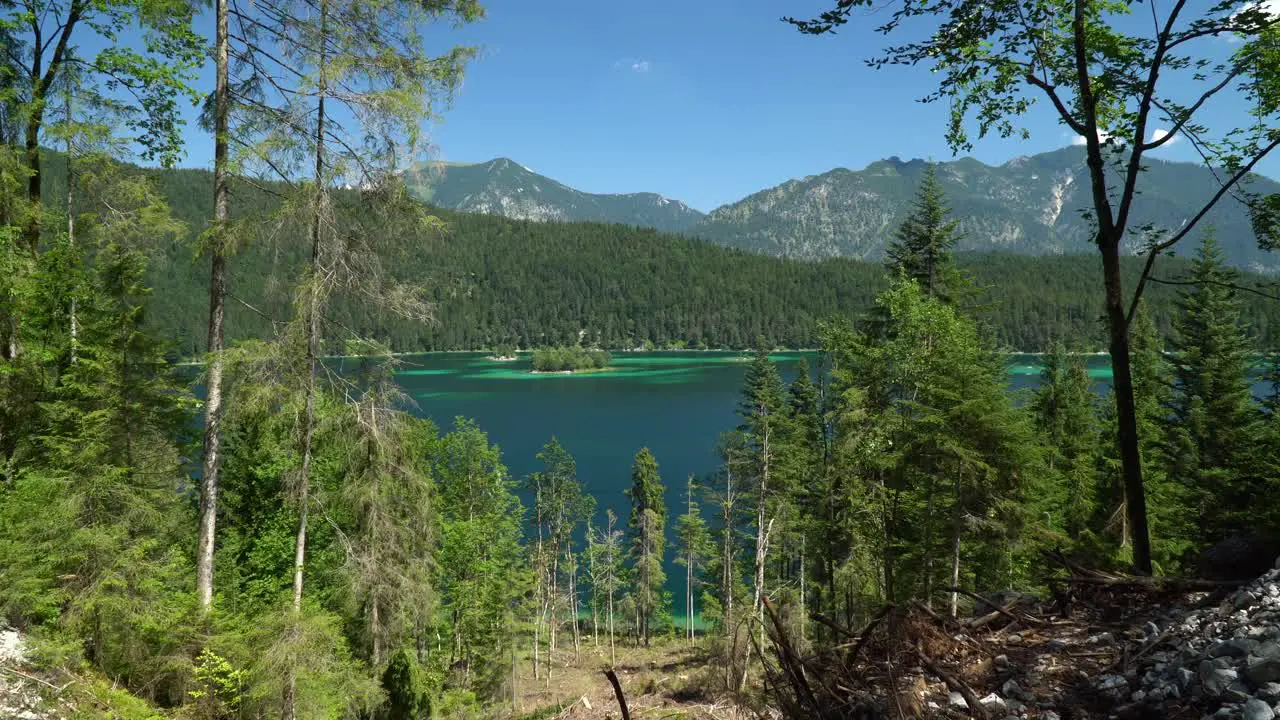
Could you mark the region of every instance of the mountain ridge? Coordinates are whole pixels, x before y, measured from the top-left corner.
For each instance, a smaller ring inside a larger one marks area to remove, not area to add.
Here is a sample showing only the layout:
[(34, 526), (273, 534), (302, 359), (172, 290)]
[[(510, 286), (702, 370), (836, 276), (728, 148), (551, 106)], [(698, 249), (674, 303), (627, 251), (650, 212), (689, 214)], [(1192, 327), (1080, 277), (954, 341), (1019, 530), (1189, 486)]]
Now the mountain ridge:
[[(442, 208), (537, 221), (587, 221), (625, 224), (677, 233), (748, 251), (803, 260), (842, 257), (872, 261), (881, 259), (893, 233), (908, 211), (921, 175), (931, 160), (893, 156), (872, 161), (859, 171), (841, 165), (820, 173), (789, 179), (704, 213), (658, 193), (588, 193), (541, 175), (505, 156), (480, 163), (427, 163), (406, 173), (406, 183), (416, 196)], [(1091, 252), (1090, 189), (1081, 147), (1070, 146), (1047, 152), (1016, 156), (993, 166), (969, 156), (936, 162), (941, 182), (962, 233), (958, 251), (1004, 251), (1030, 255), (1059, 255)], [(1150, 158), (1130, 227), (1178, 228), (1216, 188), (1212, 171), (1198, 164)], [(1215, 227), (1231, 265), (1268, 274), (1280, 271), (1280, 258), (1257, 248), (1246, 207), (1228, 196), (1203, 220), (1202, 228)], [(1280, 194), (1280, 183), (1257, 174), (1251, 178), (1255, 191)], [(1145, 244), (1139, 232), (1131, 230), (1124, 249), (1131, 254), (1140, 252)]]
[(438, 206), (463, 212), (500, 215), (512, 219), (543, 221), (596, 221), (647, 227), (668, 232), (685, 232), (700, 220), (704, 215), (681, 201), (650, 192), (624, 193), (587, 193), (537, 173), (509, 158), (500, 157), (480, 163), (424, 163), (405, 173), (405, 182), (411, 193), (420, 199)]

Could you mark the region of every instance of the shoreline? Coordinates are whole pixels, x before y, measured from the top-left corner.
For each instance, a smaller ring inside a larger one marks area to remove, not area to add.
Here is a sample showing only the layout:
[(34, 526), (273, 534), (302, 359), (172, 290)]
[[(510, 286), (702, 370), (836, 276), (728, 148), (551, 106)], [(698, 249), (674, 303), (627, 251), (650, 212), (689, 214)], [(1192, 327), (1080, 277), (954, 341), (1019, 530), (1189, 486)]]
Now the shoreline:
[[(397, 358), (427, 355), (486, 355), (484, 359), (494, 362), (512, 362), (520, 360), (519, 354), (531, 355), (533, 351), (520, 351), (516, 357), (500, 357), (492, 355), (492, 351), (485, 349), (474, 349), (470, 350), (441, 350), (398, 352), (375, 355), (321, 355), (320, 360), (356, 360), (382, 357)], [(748, 357), (756, 352), (752, 349), (706, 349), (670, 348), (642, 349), (638, 348), (610, 349), (604, 351), (614, 354), (679, 353), (708, 353), (731, 354)], [(1017, 356), (1042, 357), (1050, 355), (1048, 351), (1030, 351), (1013, 350), (997, 352), (1000, 356), (1010, 357)], [(779, 348), (770, 350), (769, 354), (817, 353), (821, 352), (821, 348)], [(200, 366), (205, 364), (203, 360), (194, 360), (185, 358), (171, 364), (176, 367)], [(1072, 356), (1091, 357), (1106, 357), (1110, 354), (1105, 351), (1067, 353)]]

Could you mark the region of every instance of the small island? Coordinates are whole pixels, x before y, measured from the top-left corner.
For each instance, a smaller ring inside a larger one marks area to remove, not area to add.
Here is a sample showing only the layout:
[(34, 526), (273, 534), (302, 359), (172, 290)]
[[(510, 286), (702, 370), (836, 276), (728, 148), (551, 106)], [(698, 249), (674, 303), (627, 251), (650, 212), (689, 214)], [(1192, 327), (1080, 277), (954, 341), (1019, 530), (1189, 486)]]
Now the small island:
[(598, 372), (606, 369), (611, 359), (610, 355), (606, 350), (585, 348), (580, 346), (542, 348), (534, 350), (532, 358), (532, 373), (565, 373)]
[(500, 344), (493, 348), (492, 353), (489, 357), (489, 360), (507, 362), (517, 360), (517, 350), (515, 346), (510, 344)]

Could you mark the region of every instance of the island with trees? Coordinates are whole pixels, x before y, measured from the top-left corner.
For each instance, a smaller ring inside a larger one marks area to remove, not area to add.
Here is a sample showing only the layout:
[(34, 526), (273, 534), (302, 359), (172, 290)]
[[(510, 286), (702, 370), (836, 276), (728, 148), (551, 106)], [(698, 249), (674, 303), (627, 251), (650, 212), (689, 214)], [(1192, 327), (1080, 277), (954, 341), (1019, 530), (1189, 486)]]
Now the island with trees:
[(579, 346), (537, 348), (533, 353), (531, 364), (532, 373), (568, 373), (599, 372), (607, 369), (611, 359), (610, 353), (601, 349), (586, 348)]

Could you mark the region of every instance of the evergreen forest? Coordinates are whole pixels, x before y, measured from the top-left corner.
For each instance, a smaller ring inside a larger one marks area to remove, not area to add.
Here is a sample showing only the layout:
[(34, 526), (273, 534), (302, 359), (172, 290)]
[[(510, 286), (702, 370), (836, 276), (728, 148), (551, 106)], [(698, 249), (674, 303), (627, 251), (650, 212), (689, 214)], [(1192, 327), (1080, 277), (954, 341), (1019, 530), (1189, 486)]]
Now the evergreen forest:
[[(188, 2), (0, 2), (0, 182), (0, 621), (25, 638), (26, 665), (81, 717), (138, 720), (555, 717), (582, 693), (555, 683), (624, 668), (619, 656), (674, 647), (698, 659), (680, 691), (767, 708), (774, 633), (765, 633), (767, 611), (803, 651), (838, 648), (889, 602), (952, 618), (974, 612), (974, 600), (1010, 588), (1041, 591), (1046, 550), (1098, 567), (1163, 576), (1192, 571), (1222, 541), (1280, 538), (1280, 397), (1279, 304), (1264, 278), (1227, 267), (1211, 227), (1188, 229), (1185, 244), (1118, 259), (1101, 229), (1098, 256), (956, 255), (957, 228), (935, 174), (926, 172), (884, 263), (781, 261), (627, 226), (523, 222), (439, 211), (413, 200), (400, 181), (404, 159), (426, 151), (419, 126), (448, 106), (476, 49), (428, 50), (422, 27), (481, 19), (476, 0), (259, 0), (251, 7), (224, 0), (195, 17)], [(395, 379), (399, 351), (543, 347), (532, 362), (542, 370), (605, 366), (608, 347), (752, 348), (733, 427), (723, 427), (712, 475), (672, 478), (646, 446), (616, 462), (630, 470), (627, 507), (599, 507), (570, 450), (549, 436), (531, 473), (515, 478), (482, 426), (460, 417), (449, 432), (413, 414)], [(213, 143), (213, 172), (171, 169), (183, 147), (181, 104), (198, 105)], [(1004, 351), (1045, 351), (1042, 383), (1031, 393), (1010, 393)], [(768, 355), (779, 346), (817, 348), (817, 360), (787, 384)], [(1107, 397), (1095, 395), (1081, 353), (1109, 349), (1117, 379)], [(129, 31), (140, 38), (136, 51), (86, 51), (91, 37)], [(356, 369), (337, 375), (322, 360), (335, 354), (359, 358)], [(685, 574), (685, 597), (672, 597), (668, 558)], [(1260, 364), (1272, 391), (1259, 397), (1252, 388)], [(1122, 308), (1118, 287), (1146, 289)], [(682, 489), (679, 506), (664, 501), (671, 485)]]

